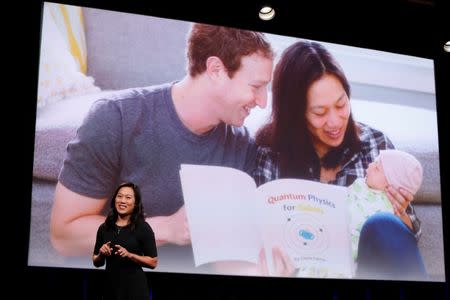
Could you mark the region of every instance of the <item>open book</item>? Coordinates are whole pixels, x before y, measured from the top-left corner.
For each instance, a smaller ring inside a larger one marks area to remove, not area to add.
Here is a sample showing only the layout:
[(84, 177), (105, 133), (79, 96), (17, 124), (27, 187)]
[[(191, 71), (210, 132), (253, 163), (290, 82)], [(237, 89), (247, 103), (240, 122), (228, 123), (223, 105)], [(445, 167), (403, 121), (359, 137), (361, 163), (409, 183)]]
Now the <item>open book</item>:
[(295, 267), (299, 269), (298, 276), (311, 277), (338, 277), (349, 278), (353, 276), (353, 262), (351, 249), (346, 201), (347, 188), (307, 180), (295, 179), (281, 179), (272, 181), (257, 187), (252, 177), (242, 171), (226, 167), (182, 164), (180, 175), (186, 210), (191, 236), (194, 258), (196, 266), (217, 261), (243, 261), (257, 263), (259, 250), (264, 249), (270, 274), (273, 274), (272, 247), (278, 247), (288, 254)]

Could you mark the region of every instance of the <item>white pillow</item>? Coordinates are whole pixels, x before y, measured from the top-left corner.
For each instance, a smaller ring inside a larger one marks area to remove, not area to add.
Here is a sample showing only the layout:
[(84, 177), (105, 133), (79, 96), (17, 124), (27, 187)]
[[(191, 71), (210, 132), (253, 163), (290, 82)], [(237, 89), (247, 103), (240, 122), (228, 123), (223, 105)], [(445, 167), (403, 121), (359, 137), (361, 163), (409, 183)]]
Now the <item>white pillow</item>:
[(51, 13), (49, 5), (56, 5), (47, 3), (44, 6), (41, 44), (38, 95), (37, 103), (38, 107), (42, 107), (47, 104), (55, 102), (68, 97), (87, 94), (100, 91), (100, 89), (94, 85), (94, 79), (85, 75), (80, 71), (76, 61), (71, 53), (67, 44)]

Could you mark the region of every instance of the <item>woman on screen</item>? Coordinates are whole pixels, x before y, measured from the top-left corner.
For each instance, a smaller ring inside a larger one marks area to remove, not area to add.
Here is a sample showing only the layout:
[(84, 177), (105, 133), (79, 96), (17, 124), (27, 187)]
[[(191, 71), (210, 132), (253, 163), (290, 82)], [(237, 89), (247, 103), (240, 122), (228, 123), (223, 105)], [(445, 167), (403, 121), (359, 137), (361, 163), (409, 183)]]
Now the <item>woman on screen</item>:
[(105, 221), (98, 228), (95, 246), (92, 259), (94, 266), (98, 267), (102, 266), (106, 263), (106, 277), (104, 291), (104, 299), (149, 299), (150, 297), (146, 276), (142, 268), (145, 267), (152, 269), (156, 267), (158, 262), (156, 244), (153, 230), (145, 220), (144, 216), (140, 190), (138, 186), (130, 182), (120, 184), (110, 202), (110, 211)]
[[(287, 48), (284, 52), (274, 71), (272, 113), (270, 121), (257, 132), (256, 141), (261, 146), (257, 160), (258, 167), (255, 173), (255, 179), (259, 185), (278, 178), (300, 178), (348, 187), (358, 178), (364, 178), (369, 165), (379, 154), (381, 150), (395, 148), (388, 137), (381, 132), (353, 119), (350, 102), (350, 85), (339, 64), (325, 47), (317, 42), (299, 41)], [(391, 279), (423, 279), (425, 272), (417, 244), (421, 232), (420, 223), (411, 204), (414, 196), (405, 189), (396, 189), (389, 185), (386, 193), (393, 207), (394, 214), (376, 214), (367, 220), (360, 238), (360, 250), (357, 260), (358, 265), (357, 276), (366, 278)]]

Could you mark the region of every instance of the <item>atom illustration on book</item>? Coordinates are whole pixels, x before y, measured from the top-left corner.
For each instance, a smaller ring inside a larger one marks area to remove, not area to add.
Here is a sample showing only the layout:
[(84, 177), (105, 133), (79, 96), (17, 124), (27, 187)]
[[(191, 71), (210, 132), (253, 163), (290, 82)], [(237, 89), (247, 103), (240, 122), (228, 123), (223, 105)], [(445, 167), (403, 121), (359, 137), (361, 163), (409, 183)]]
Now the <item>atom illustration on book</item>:
[(327, 248), (328, 244), (327, 229), (313, 217), (307, 214), (295, 214), (297, 215), (287, 217), (284, 233), (285, 244), (295, 253), (317, 253), (322, 251)]

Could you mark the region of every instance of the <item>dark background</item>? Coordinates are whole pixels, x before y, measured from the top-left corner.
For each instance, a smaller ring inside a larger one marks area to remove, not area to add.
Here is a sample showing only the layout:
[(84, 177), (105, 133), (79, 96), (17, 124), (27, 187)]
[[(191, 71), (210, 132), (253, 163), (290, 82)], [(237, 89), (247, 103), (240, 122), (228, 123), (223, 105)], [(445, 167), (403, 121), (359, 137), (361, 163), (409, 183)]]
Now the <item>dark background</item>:
[[(194, 21), (243, 28), (284, 35), (301, 37), (428, 58), (435, 60), (436, 90), (440, 154), (445, 257), (447, 279), (449, 275), (449, 203), (450, 191), (447, 183), (450, 179), (449, 147), (445, 140), (449, 137), (450, 122), (446, 103), (450, 100), (450, 54), (443, 51), (444, 42), (450, 41), (450, 15), (449, 0), (427, 0), (333, 1), (331, 5), (323, 1), (276, 0), (270, 1), (244, 0), (238, 2), (209, 0), (206, 5), (198, 1), (170, 2), (162, 0), (136, 0), (120, 1), (110, 0), (106, 1), (57, 1), (62, 3), (136, 13), (189, 21)], [(14, 134), (18, 140), (13, 155), (19, 163), (17, 185), (3, 194), (7, 213), (13, 213), (12, 231), (15, 244), (1, 245), (8, 250), (4, 259), (14, 264), (12, 276), (5, 275), (14, 282), (5, 289), (13, 292), (14, 298), (33, 297), (48, 299), (100, 299), (100, 289), (102, 281), (102, 270), (93, 270), (27, 267), (27, 260), (33, 157), (35, 109), (37, 90), (41, 8), (42, 2), (37, 0), (23, 1), (26, 23), (26, 32), (21, 37), (25, 45), (26, 55), (22, 55), (27, 77), (20, 91), (22, 102), (14, 108), (21, 115)], [(449, 299), (448, 278), (446, 283), (347, 280), (325, 280), (194, 275), (147, 272), (152, 288), (152, 299), (371, 299)], [(257, 13), (263, 4), (271, 4), (276, 10), (276, 17), (270, 21), (260, 21)]]

